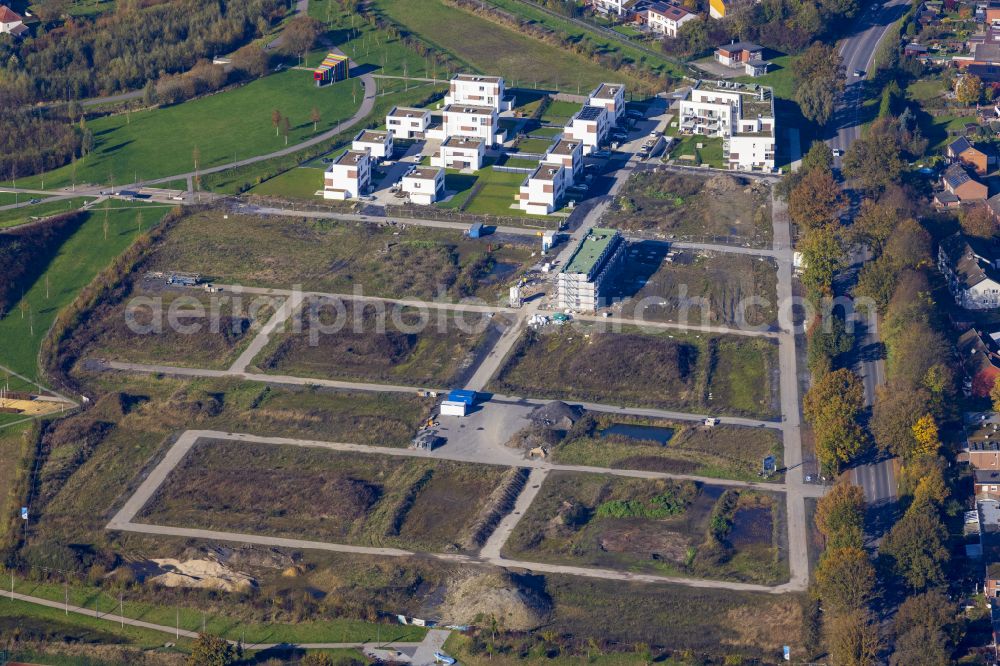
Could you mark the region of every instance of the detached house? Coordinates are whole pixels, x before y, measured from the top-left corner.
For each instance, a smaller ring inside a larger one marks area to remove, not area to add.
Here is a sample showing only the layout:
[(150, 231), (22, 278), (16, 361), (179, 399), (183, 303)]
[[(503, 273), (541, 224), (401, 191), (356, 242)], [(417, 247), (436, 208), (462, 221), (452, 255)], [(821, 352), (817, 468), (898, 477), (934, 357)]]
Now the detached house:
[(379, 161), (391, 158), (393, 151), (393, 138), (391, 133), (387, 131), (371, 130), (363, 130), (352, 140), (352, 149), (356, 151), (368, 151), (375, 160)]
[(10, 34), (15, 37), (22, 37), (30, 30), (24, 25), (22, 17), (5, 5), (0, 5), (0, 34)]
[(569, 173), (564, 167), (553, 164), (541, 163), (523, 182), (517, 196), (519, 208), (530, 214), (546, 215), (554, 211), (564, 197), (566, 189), (569, 184)]
[(960, 231), (956, 233), (942, 240), (938, 249), (938, 268), (947, 280), (948, 287), (957, 304), (965, 309), (974, 310), (988, 309), (1000, 307), (1000, 277), (996, 273), (995, 262), (977, 253)]
[(567, 125), (564, 136), (568, 138), (582, 142), (584, 155), (589, 154), (605, 142), (611, 123), (607, 108), (587, 105), (575, 114)]
[(604, 108), (608, 112), (610, 125), (614, 125), (618, 124), (619, 119), (625, 111), (625, 86), (621, 84), (611, 83), (602, 83), (591, 92), (588, 99), (587, 106)]
[(949, 159), (972, 167), (978, 175), (985, 175), (989, 169), (990, 158), (986, 153), (978, 149), (965, 137), (960, 137), (947, 146), (947, 155)]
[(491, 106), (499, 112), (509, 110), (512, 106), (512, 99), (505, 99), (505, 85), (503, 77), (468, 74), (460, 74), (453, 77), (450, 82), (449, 92), (444, 99), (444, 105), (460, 105)]
[(714, 59), (725, 66), (737, 69), (743, 69), (745, 74), (749, 76), (760, 76), (767, 73), (770, 63), (763, 59), (763, 47), (749, 42), (734, 42), (729, 44), (718, 47), (715, 52)]
[(645, 12), (646, 21), (651, 31), (675, 39), (682, 24), (698, 19), (697, 15), (678, 5), (666, 2), (653, 2)]
[(569, 184), (573, 184), (581, 175), (583, 168), (583, 146), (581, 141), (566, 139), (561, 139), (550, 148), (541, 162), (548, 164), (555, 164), (563, 167), (568, 171)]
[(394, 107), (386, 117), (386, 126), (388, 131), (392, 133), (395, 138), (411, 139), (416, 138), (422, 138), (431, 123), (431, 115), (429, 110), (406, 107)]
[(324, 175), (324, 186), (323, 195), (325, 199), (331, 199), (344, 200), (357, 197), (367, 193), (371, 185), (372, 158), (368, 151), (347, 150), (332, 163), (328, 167)]
[(986, 201), (988, 194), (987, 186), (973, 179), (961, 164), (952, 164), (945, 171), (942, 177), (944, 191), (954, 196), (961, 203)]
[(478, 139), (490, 146), (496, 144), (499, 127), (498, 113), (495, 108), (491, 106), (460, 105), (452, 104), (444, 108), (443, 113), (444, 137), (460, 136)]
[(408, 194), (411, 202), (420, 205), (430, 205), (443, 198), (445, 191), (445, 174), (444, 169), (431, 167), (413, 167), (403, 178), (401, 182), (401, 190)]
[(434, 166), (457, 169), (464, 169), (479, 170), (482, 166), (485, 154), (485, 143), (482, 139), (456, 136), (449, 136), (441, 145), (437, 153), (432, 156), (430, 162)]

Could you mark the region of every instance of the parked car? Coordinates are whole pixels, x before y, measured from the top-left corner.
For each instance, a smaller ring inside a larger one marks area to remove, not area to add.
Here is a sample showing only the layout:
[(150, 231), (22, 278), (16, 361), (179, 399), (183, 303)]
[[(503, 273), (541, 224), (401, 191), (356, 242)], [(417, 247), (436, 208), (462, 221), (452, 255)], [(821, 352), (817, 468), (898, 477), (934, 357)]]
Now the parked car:
[(853, 74), (854, 77), (859, 78), (864, 77), (866, 73), (865, 72), (864, 70), (856, 69)]
[(841, 157), (844, 153), (843, 149), (838, 148), (836, 148), (832, 150), (832, 155), (835, 157)]

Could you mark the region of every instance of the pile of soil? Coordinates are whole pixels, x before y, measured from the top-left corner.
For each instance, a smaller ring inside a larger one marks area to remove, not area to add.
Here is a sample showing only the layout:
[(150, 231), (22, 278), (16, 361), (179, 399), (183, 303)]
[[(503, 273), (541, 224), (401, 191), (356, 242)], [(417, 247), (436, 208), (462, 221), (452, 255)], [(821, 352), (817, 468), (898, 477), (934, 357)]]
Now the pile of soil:
[(734, 192), (741, 189), (741, 185), (734, 177), (724, 174), (719, 174), (707, 180), (704, 186), (704, 192), (708, 194), (716, 194), (728, 192)]
[(473, 624), (485, 617), (494, 616), (506, 629), (520, 631), (533, 630), (546, 622), (552, 610), (552, 603), (544, 591), (530, 587), (523, 581), (507, 572), (486, 573), (480, 572), (470, 572), (466, 577), (450, 581), (444, 603), (440, 610), (441, 617), (455, 624)]

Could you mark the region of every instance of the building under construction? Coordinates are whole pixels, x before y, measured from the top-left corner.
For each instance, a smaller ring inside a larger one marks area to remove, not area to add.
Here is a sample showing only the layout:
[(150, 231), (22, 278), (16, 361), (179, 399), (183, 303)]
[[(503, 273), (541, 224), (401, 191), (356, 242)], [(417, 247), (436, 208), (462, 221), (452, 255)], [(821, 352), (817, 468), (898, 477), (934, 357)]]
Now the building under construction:
[(625, 242), (620, 232), (614, 229), (595, 227), (588, 233), (558, 276), (557, 287), (558, 303), (560, 308), (584, 311), (595, 311), (600, 304), (602, 290), (613, 277), (625, 254)]

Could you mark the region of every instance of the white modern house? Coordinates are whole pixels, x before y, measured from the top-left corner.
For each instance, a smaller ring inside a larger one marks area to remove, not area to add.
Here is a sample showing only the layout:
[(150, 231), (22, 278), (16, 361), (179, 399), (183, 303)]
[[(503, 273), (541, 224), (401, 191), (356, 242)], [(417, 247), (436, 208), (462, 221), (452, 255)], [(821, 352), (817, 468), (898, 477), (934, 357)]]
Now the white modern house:
[(376, 130), (363, 130), (352, 140), (352, 149), (356, 151), (368, 151), (376, 161), (381, 161), (392, 157), (393, 151), (393, 137), (392, 132)]
[(566, 189), (570, 184), (568, 171), (562, 166), (554, 164), (540, 163), (532, 173), (525, 178), (517, 195), (517, 206), (529, 214), (542, 215), (548, 215), (557, 209), (565, 195)]
[(568, 185), (573, 185), (582, 174), (584, 165), (583, 160), (583, 142), (578, 140), (561, 138), (550, 148), (542, 160), (543, 164), (552, 164), (561, 166), (567, 170)]
[(485, 155), (485, 143), (482, 139), (457, 136), (449, 136), (441, 145), (438, 151), (431, 158), (431, 165), (445, 168), (479, 170), (482, 166)]
[(431, 114), (429, 110), (406, 107), (394, 107), (386, 117), (386, 128), (396, 138), (410, 139), (422, 137), (429, 126), (431, 121)]
[(456, 105), (489, 106), (500, 112), (508, 110), (512, 107), (513, 100), (505, 98), (505, 85), (503, 77), (471, 74), (459, 74), (450, 79), (449, 92), (444, 99), (444, 105)]
[(589, 0), (589, 4), (593, 7), (595, 11), (619, 17), (625, 17), (631, 15), (632, 11), (632, 7), (636, 4), (637, 0)]
[(752, 171), (773, 171), (775, 167), (775, 151), (776, 131), (772, 88), (751, 84), (745, 84), (729, 81), (708, 82), (700, 81), (693, 86), (685, 99), (680, 102), (680, 133), (722, 138), (724, 155), (730, 169)]
[(367, 193), (371, 186), (372, 157), (368, 151), (348, 150), (335, 159), (327, 168), (324, 175), (324, 186), (323, 195), (325, 199), (331, 199), (344, 200), (357, 197)]
[(445, 106), (443, 114), (444, 137), (460, 136), (481, 139), (486, 145), (493, 146), (497, 141), (497, 133), (499, 126), (499, 117), (496, 109), (492, 107), (471, 105), (453, 105)]
[(584, 155), (589, 154), (605, 142), (610, 126), (610, 117), (605, 107), (585, 105), (571, 119), (567, 125), (564, 133), (564, 137), (582, 142)]
[(584, 311), (595, 311), (600, 304), (600, 297), (626, 255), (626, 244), (620, 232), (614, 229), (595, 227), (584, 238), (562, 270), (558, 275), (557, 286), (558, 303), (560, 308)]
[(22, 37), (29, 31), (28, 27), (24, 25), (22, 17), (7, 6), (0, 4), (0, 34), (10, 34), (15, 37)]
[(940, 241), (938, 252), (938, 268), (946, 279), (949, 290), (959, 306), (969, 310), (979, 310), (1000, 307), (1000, 275), (998, 275), (996, 261), (977, 253), (960, 231)]
[(647, 25), (652, 32), (676, 39), (680, 27), (685, 23), (699, 19), (697, 15), (681, 6), (670, 2), (654, 2), (646, 10)]
[(625, 85), (614, 83), (602, 83), (590, 93), (588, 100), (587, 106), (598, 107), (603, 108), (607, 111), (609, 116), (608, 121), (611, 126), (616, 125), (625, 110)]
[(445, 191), (445, 170), (437, 167), (414, 167), (401, 179), (401, 190), (409, 195), (410, 202), (420, 205), (430, 205), (443, 198)]

